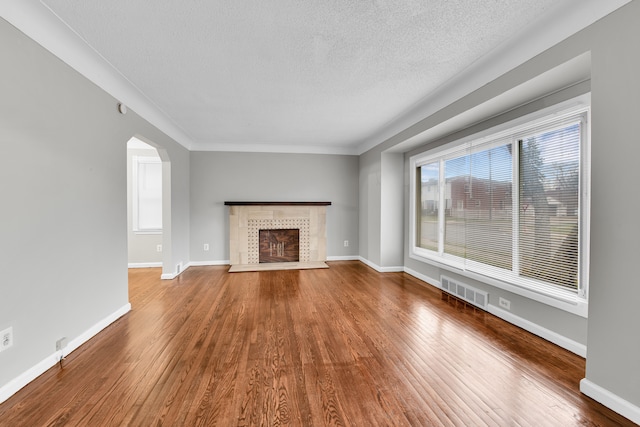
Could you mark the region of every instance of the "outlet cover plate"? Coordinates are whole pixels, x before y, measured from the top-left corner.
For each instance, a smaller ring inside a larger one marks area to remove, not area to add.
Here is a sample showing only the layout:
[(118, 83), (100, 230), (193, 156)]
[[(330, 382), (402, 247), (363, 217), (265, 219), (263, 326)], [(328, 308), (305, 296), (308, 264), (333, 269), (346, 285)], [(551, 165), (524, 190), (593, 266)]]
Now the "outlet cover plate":
[(510, 301), (504, 298), (500, 297), (499, 298), (499, 306), (504, 309), (509, 310), (510, 310)]
[(13, 331), (12, 327), (10, 327), (1, 331), (0, 332), (0, 352), (1, 352), (13, 346)]

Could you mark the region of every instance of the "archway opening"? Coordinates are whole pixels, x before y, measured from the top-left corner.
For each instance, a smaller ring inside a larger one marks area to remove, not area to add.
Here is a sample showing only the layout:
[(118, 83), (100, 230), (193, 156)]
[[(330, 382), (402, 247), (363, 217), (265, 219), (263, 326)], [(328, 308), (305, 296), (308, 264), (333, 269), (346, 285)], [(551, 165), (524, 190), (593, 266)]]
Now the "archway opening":
[(170, 250), (171, 246), (170, 223), (170, 164), (166, 151), (153, 143), (139, 136), (133, 136), (127, 143), (127, 212), (128, 268), (162, 267), (164, 271), (170, 270), (164, 267), (170, 264)]

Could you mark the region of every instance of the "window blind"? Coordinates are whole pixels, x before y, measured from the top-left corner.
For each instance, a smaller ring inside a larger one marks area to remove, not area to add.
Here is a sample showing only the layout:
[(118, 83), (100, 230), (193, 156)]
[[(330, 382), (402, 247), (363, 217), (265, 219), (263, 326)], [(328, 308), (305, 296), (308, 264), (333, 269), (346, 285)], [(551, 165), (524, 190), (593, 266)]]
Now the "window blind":
[(580, 123), (573, 123), (559, 128), (530, 135), (518, 141), (520, 162), (519, 231), (520, 274), (525, 277), (536, 279), (575, 289), (578, 284), (580, 165), (580, 145), (581, 127)]
[(581, 141), (584, 130), (584, 113), (554, 117), (529, 127), (523, 127), (475, 141), (466, 142), (416, 162), (417, 171), (416, 246), (426, 254), (458, 267), (509, 282), (535, 286), (536, 283), (575, 290), (579, 288), (581, 164)]

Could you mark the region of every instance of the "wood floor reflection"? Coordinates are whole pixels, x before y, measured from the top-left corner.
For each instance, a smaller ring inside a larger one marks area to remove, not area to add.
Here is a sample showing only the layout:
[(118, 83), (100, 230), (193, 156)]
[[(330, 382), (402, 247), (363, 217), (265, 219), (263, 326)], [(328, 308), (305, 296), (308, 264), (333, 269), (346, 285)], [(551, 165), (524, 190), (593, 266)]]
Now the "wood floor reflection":
[(581, 394), (578, 388), (586, 367), (583, 359), (484, 312), (476, 310), (403, 273), (378, 273), (358, 261), (330, 262), (330, 269), (227, 273), (228, 267), (191, 267), (175, 280), (161, 281), (159, 269), (130, 270), (130, 298), (133, 310), (66, 358), (63, 368), (52, 368), (0, 406), (0, 426), (275, 426), (280, 425), (303, 426), (512, 426), (605, 426), (634, 424)]

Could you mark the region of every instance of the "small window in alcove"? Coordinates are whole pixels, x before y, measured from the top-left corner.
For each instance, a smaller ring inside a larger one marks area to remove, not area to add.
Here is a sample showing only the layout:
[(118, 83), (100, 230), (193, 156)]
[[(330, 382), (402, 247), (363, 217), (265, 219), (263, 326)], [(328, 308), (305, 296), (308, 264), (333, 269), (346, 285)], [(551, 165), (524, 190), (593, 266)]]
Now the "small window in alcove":
[(133, 231), (143, 233), (158, 233), (162, 232), (162, 164), (159, 158), (140, 156), (133, 156)]

